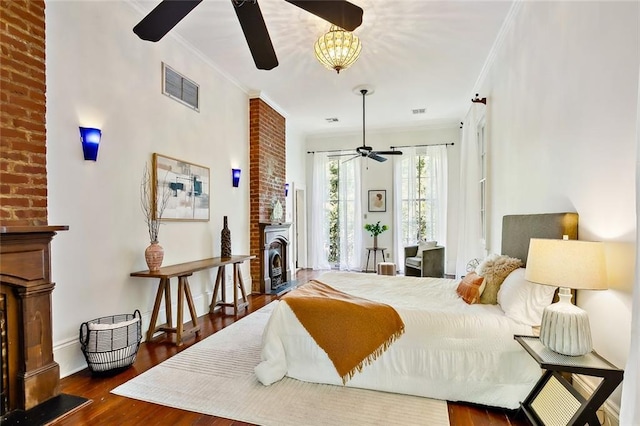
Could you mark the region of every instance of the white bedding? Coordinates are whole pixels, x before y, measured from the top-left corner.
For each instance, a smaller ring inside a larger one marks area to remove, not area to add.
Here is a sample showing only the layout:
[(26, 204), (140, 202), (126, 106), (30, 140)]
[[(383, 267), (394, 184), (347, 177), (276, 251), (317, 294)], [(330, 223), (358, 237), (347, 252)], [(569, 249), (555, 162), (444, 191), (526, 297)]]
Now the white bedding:
[[(405, 324), (405, 333), (380, 357), (347, 382), (346, 386), (409, 394), (453, 401), (463, 401), (513, 409), (518, 408), (540, 376), (540, 368), (513, 338), (514, 334), (532, 335), (532, 328), (518, 323), (505, 316), (498, 305), (467, 305), (455, 292), (457, 280), (409, 277), (393, 277), (359, 273), (331, 272), (321, 276), (318, 280), (346, 293), (391, 305), (396, 309)], [(262, 361), (255, 369), (258, 380), (266, 386), (286, 376), (309, 382), (342, 385), (342, 381), (325, 352), (319, 348), (284, 301), (280, 301), (275, 308), (263, 334)]]

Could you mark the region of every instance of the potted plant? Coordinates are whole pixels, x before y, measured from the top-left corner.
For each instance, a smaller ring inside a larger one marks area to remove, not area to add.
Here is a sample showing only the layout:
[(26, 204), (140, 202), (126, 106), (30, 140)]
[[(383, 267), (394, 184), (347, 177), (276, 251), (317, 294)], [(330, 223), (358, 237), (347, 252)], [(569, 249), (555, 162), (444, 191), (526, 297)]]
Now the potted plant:
[(161, 217), (169, 201), (170, 192), (167, 186), (160, 191), (158, 199), (154, 200), (155, 192), (153, 186), (153, 181), (147, 164), (145, 164), (143, 175), (140, 188), (141, 206), (149, 232), (150, 244), (145, 251), (145, 259), (150, 271), (157, 271), (160, 267), (162, 263), (164, 255), (164, 249), (158, 244), (158, 236)]
[(383, 232), (389, 229), (387, 225), (380, 225), (380, 221), (379, 221), (375, 224), (365, 224), (364, 229), (370, 233), (373, 237), (374, 241), (373, 242), (373, 247), (377, 249), (377, 236)]

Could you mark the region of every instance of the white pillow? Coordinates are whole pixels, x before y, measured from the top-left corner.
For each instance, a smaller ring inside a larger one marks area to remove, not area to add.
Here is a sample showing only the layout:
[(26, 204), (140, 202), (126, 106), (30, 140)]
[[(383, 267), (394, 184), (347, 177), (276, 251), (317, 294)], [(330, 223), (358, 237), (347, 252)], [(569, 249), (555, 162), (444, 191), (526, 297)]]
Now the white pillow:
[(521, 323), (533, 326), (537, 326), (541, 325), (542, 313), (545, 307), (551, 304), (555, 292), (558, 287), (537, 284), (528, 281), (524, 279), (525, 272), (525, 268), (518, 268), (511, 272), (504, 280), (497, 294), (497, 299), (498, 303), (507, 316)]
[(427, 249), (429, 248), (426, 241), (420, 241), (418, 244), (418, 248), (417, 250), (416, 257), (422, 257), (422, 252)]
[(435, 248), (437, 244), (437, 241), (424, 241), (424, 240), (418, 242), (418, 247), (416, 257), (421, 257), (424, 250)]

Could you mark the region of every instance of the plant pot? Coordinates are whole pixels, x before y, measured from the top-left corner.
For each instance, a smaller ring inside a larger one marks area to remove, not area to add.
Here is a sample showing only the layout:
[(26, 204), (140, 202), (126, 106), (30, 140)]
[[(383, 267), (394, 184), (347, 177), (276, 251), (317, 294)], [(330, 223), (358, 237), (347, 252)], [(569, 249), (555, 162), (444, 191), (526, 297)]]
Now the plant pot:
[(373, 237), (373, 247), (374, 249), (378, 247), (378, 237), (379, 236), (375, 235)]
[(164, 250), (156, 240), (148, 246), (145, 251), (145, 259), (149, 269), (149, 271), (158, 271), (162, 265), (164, 254)]

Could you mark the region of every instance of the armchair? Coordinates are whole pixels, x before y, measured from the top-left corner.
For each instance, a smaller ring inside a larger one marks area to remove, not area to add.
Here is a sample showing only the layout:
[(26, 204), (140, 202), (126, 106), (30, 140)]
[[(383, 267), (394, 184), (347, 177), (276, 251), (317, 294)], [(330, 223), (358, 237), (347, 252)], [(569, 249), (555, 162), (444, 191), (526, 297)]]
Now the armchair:
[(444, 278), (444, 247), (440, 246), (428, 247), (414, 245), (404, 247), (405, 263), (405, 276), (431, 277)]

